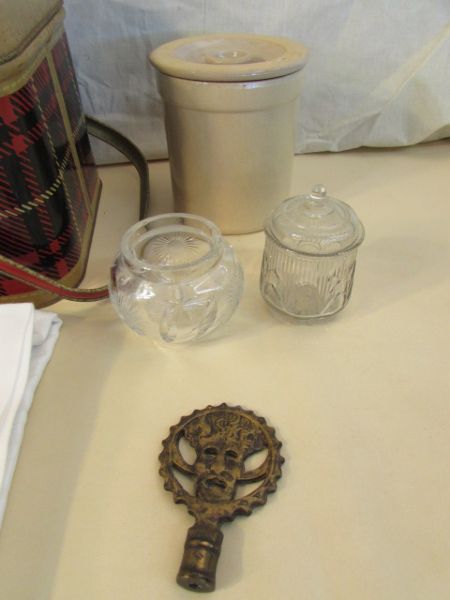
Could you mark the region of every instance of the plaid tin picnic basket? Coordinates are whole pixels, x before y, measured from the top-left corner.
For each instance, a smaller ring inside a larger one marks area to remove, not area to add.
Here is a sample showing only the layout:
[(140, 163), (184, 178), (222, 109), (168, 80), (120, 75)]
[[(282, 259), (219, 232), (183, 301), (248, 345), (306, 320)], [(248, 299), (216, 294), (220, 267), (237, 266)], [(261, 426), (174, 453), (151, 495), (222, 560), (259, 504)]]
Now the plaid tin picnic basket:
[(61, 0), (16, 0), (0, 4), (0, 302), (28, 301), (43, 307), (63, 297), (76, 300), (94, 300), (108, 296), (105, 287), (94, 290), (75, 289), (85, 272), (101, 186), (91, 149), (88, 132), (112, 143), (139, 167), (141, 179), (141, 206), (140, 217), (144, 216), (148, 191), (147, 169), (145, 160), (136, 148), (122, 136), (83, 115), (78, 88), (64, 27), (64, 12)]

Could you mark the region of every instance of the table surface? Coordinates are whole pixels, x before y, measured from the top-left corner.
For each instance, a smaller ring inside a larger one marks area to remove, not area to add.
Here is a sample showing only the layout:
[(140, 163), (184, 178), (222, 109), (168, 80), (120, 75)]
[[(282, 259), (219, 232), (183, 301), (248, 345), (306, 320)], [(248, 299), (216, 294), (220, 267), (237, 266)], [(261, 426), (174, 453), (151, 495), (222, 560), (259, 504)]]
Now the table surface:
[[(194, 409), (226, 401), (255, 411), (276, 428), (286, 460), (277, 492), (248, 518), (241, 517), (223, 527), (225, 537), (218, 569), (215, 599), (306, 600), (448, 600), (450, 596), (450, 147), (448, 141), (405, 148), (296, 156), (292, 193), (304, 193), (316, 182), (326, 183), (330, 194), (351, 204), (365, 225), (367, 238), (359, 250), (353, 295), (347, 308), (329, 321), (293, 324), (274, 317), (259, 296), (258, 281), (264, 238), (263, 233), (229, 237), (243, 264), (246, 282), (242, 303), (217, 337), (191, 346), (160, 347), (128, 330), (118, 319), (108, 301), (84, 305), (62, 301), (52, 307), (64, 321), (55, 352), (39, 386), (29, 417), (0, 538), (0, 598), (7, 600), (156, 600), (194, 598), (175, 584), (186, 532), (192, 521), (184, 506), (174, 504), (158, 473), (158, 453), (171, 425)], [(137, 217), (137, 178), (130, 166), (101, 168), (104, 187), (86, 283), (102, 283), (122, 234)], [(167, 162), (150, 163), (153, 213), (172, 209)]]

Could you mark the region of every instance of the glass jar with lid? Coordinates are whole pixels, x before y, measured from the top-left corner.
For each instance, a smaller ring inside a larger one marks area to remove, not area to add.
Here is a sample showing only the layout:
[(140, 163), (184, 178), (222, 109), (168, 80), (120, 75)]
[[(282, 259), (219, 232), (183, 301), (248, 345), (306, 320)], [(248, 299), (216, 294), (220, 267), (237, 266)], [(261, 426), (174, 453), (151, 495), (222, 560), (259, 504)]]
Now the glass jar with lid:
[(272, 212), (265, 224), (266, 239), (261, 271), (260, 288), (263, 297), (269, 305), (290, 316), (301, 318), (314, 318), (330, 316), (344, 308), (350, 298), (353, 282), (357, 251), (364, 238), (364, 227), (351, 207), (342, 201), (329, 197), (324, 186), (316, 184), (311, 193), (290, 198), (286, 200)]

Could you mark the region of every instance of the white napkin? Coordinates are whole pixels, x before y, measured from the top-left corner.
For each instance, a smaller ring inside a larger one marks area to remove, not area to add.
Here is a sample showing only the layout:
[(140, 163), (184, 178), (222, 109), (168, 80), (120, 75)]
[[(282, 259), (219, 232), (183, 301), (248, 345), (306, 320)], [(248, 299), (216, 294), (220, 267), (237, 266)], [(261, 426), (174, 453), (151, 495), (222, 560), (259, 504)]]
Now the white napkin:
[(20, 448), (28, 412), (37, 386), (44, 370), (52, 354), (59, 332), (61, 321), (54, 313), (35, 310), (33, 304), (0, 304), (0, 527), (2, 522), (9, 490)]

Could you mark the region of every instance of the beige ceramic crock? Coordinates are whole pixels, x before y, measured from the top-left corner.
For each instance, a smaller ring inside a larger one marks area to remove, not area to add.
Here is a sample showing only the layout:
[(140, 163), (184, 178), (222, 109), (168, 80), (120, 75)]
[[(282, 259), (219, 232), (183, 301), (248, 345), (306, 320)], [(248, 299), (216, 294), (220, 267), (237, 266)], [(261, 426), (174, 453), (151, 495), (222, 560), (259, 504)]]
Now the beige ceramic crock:
[(303, 46), (287, 39), (246, 34), (219, 34), (186, 38), (167, 43), (152, 52), (149, 58), (158, 71), (158, 83), (165, 109), (165, 121), (173, 190), (176, 210), (201, 215), (215, 222), (223, 233), (246, 233), (261, 230), (265, 218), (289, 193), (294, 146), (294, 113), (300, 86), (301, 70), (305, 63), (307, 52)]

